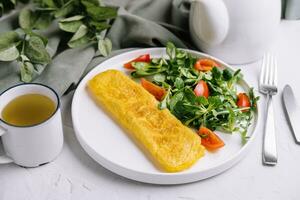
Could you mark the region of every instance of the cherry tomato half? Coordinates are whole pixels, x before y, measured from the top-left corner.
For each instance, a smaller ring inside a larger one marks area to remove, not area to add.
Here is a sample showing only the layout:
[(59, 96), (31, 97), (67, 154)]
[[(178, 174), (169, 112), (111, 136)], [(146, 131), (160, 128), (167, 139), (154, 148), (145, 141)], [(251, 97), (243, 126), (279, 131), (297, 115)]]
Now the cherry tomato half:
[(198, 96), (203, 96), (207, 98), (208, 98), (209, 94), (209, 90), (208, 86), (206, 82), (202, 80), (200, 80), (196, 86), (194, 90), (195, 95)]
[(145, 62), (149, 63), (151, 61), (150, 54), (144, 54), (146, 55), (142, 55), (132, 60), (127, 63), (124, 64), (124, 67), (127, 69), (132, 69), (130, 70), (136, 69), (132, 66), (132, 62)]
[(208, 71), (212, 70), (213, 67), (219, 67), (219, 64), (214, 61), (215, 60), (204, 58), (206, 59), (198, 59), (194, 65), (194, 68), (200, 71)]
[[(250, 107), (251, 105), (249, 98), (246, 93), (239, 93), (238, 95), (237, 102), (237, 106), (240, 108), (246, 107)], [(242, 112), (245, 112), (249, 110), (247, 108), (246, 110), (242, 110)]]
[(143, 78), (141, 80), (141, 84), (144, 89), (145, 89), (150, 93), (159, 101), (161, 101), (165, 95), (166, 92), (165, 89), (162, 88), (147, 80)]
[(212, 151), (216, 150), (224, 146), (225, 144), (214, 132), (207, 128), (202, 126), (199, 130), (198, 133), (200, 135), (201, 139), (201, 143), (207, 150)]

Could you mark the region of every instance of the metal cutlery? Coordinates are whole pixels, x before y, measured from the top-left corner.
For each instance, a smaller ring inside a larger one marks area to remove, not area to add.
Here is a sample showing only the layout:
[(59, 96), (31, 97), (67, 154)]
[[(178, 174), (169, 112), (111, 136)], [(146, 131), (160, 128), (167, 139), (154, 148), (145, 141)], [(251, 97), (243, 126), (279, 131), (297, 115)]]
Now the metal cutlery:
[(295, 139), (296, 143), (300, 144), (300, 125), (298, 120), (300, 119), (300, 110), (297, 105), (295, 97), (292, 89), (291, 86), (287, 85), (284, 87), (283, 94), (283, 101), (286, 112), (287, 117), (292, 131)]
[(263, 59), (262, 65), (262, 69), (259, 84), (259, 91), (266, 95), (266, 108), (265, 113), (266, 113), (265, 117), (266, 117), (264, 125), (264, 134), (263, 143), (262, 158), (265, 165), (277, 165), (277, 153), (276, 140), (275, 131), (274, 112), (272, 100), (272, 96), (277, 94), (278, 89), (277, 86), (277, 62), (274, 56), (270, 54), (266, 54)]

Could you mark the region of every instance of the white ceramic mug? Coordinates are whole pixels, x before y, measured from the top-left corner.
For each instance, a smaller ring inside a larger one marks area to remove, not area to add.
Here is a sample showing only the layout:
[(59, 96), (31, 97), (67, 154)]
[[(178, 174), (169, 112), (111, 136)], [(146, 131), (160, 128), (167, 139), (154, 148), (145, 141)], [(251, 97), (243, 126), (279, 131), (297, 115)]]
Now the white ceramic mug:
[[(55, 91), (47, 86), (39, 84), (32, 83), (28, 84), (21, 84), (12, 87), (3, 92), (0, 96), (0, 134), (6, 155), (0, 155), (0, 164), (13, 162), (21, 166), (28, 167), (36, 167), (54, 160), (62, 150), (63, 142), (63, 133), (59, 97)], [(30, 126), (16, 126), (8, 123), (3, 120), (1, 115), (2, 111), (7, 104), (15, 98), (21, 95), (25, 95), (26, 94), (40, 94), (48, 97), (56, 104), (56, 109), (52, 116), (50, 116), (45, 122)]]

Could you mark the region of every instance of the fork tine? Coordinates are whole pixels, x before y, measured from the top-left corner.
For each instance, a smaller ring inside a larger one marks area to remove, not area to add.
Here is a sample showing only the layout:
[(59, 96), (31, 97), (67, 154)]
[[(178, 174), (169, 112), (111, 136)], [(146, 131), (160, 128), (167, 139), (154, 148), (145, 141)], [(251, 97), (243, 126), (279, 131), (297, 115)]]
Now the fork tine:
[(268, 52), (266, 56), (265, 72), (263, 84), (267, 85), (269, 80), (270, 74), (270, 63), (271, 65), (270, 61), (271, 63), (270, 55)]
[(278, 66), (276, 58), (274, 56), (274, 74), (273, 85), (276, 86), (277, 86), (278, 76)]
[(269, 67), (270, 69), (269, 74), (268, 85), (273, 85), (274, 79), (274, 74), (275, 76), (274, 70), (275, 58), (274, 56), (270, 54), (270, 62)]
[(265, 70), (266, 56), (267, 55), (264, 55), (262, 61), (261, 65), (261, 69), (259, 81), (259, 85), (261, 85), (262, 84), (264, 80)]
[(266, 70), (266, 53), (263, 57), (261, 69), (260, 81), (259, 82), (260, 85), (264, 83), (264, 81)]

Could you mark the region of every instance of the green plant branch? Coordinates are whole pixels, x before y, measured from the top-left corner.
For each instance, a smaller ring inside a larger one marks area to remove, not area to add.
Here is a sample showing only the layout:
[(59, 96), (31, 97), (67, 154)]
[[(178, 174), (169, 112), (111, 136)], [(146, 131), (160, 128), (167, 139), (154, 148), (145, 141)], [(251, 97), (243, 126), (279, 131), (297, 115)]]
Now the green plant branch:
[[(0, 34), (0, 61), (10, 62), (16, 60), (20, 63), (20, 68), (21, 80), (25, 82), (29, 82), (41, 72), (38, 69), (46, 67), (51, 61), (51, 57), (46, 49), (48, 38), (45, 37), (49, 27), (52, 23), (56, 23), (61, 31), (67, 33), (61, 35), (61, 41), (67, 41), (67, 44), (60, 44), (69, 48), (75, 48), (83, 46), (96, 44), (101, 55), (106, 56), (112, 51), (112, 44), (110, 40), (105, 37), (106, 29), (110, 27), (109, 21), (117, 16), (117, 9), (101, 5), (98, 0), (36, 0), (30, 1), (22, 0), (23, 3), (30, 3), (30, 8), (26, 7), (21, 10), (19, 14), (19, 29), (15, 31), (11, 31)], [(13, 10), (19, 1), (8, 0), (5, 5), (1, 2), (0, 7), (4, 12), (4, 8), (10, 6)]]

